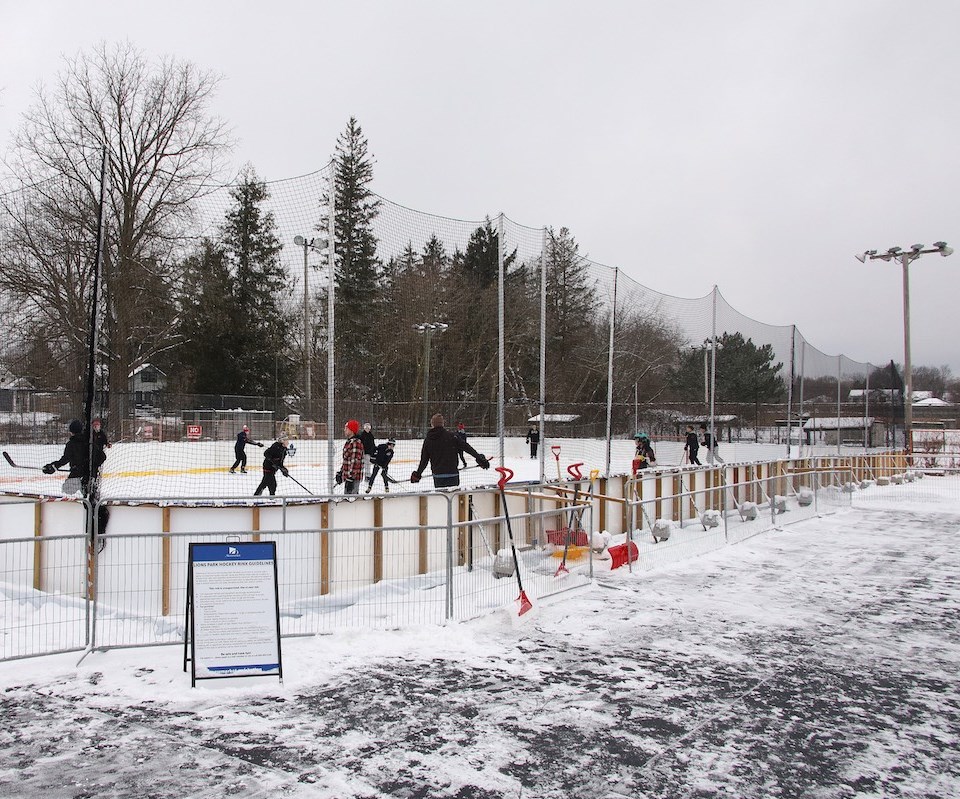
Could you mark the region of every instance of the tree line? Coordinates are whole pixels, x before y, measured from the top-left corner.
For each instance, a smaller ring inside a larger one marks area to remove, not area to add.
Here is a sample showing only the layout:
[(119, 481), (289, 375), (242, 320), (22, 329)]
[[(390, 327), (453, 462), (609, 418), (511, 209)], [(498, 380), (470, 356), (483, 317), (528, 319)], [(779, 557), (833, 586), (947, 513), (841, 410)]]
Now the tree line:
[[(0, 300), (10, 324), (0, 354), (8, 372), (39, 388), (80, 390), (84, 378), (92, 297), (92, 262), (99, 210), (101, 153), (106, 153), (106, 200), (98, 379), (103, 386), (126, 391), (127, 375), (149, 362), (166, 372), (169, 390), (187, 393), (289, 397), (294, 409), (304, 409), (304, 352), (314, 366), (313, 397), (326, 393), (326, 282), (311, 295), (309, 338), (304, 341), (296, 278), (285, 271), (276, 220), (268, 209), (269, 187), (248, 164), (230, 189), (230, 203), (215, 233), (198, 239), (193, 235), (197, 202), (220, 186), (231, 142), (225, 123), (210, 111), (219, 77), (173, 58), (152, 62), (129, 44), (105, 45), (68, 59), (55, 89), (42, 91), (20, 127), (0, 200)], [(380, 254), (375, 224), (383, 202), (372, 192), (374, 162), (358, 119), (351, 118), (337, 139), (333, 156), (337, 394), (350, 400), (377, 402), (494, 402), (498, 391), (498, 284), (501, 233), (489, 217), (472, 231), (464, 247), (451, 247), (434, 233), (420, 248), (409, 242), (399, 253)], [(572, 232), (563, 226), (545, 230), (546, 394), (551, 405), (606, 402), (611, 308)], [(702, 352), (691, 350), (679, 324), (651, 309), (619, 302), (614, 319), (615, 403), (697, 400), (702, 394)], [(521, 258), (515, 249), (505, 251), (505, 379), (508, 400), (532, 406), (539, 395), (541, 271), (539, 258)], [(783, 400), (787, 391), (771, 346), (725, 331), (717, 353), (717, 401), (763, 403)], [(426, 399), (426, 341), (416, 325), (440, 321), (448, 327), (432, 341), (429, 395)], [(327, 231), (331, 196), (318, 197), (316, 231)]]

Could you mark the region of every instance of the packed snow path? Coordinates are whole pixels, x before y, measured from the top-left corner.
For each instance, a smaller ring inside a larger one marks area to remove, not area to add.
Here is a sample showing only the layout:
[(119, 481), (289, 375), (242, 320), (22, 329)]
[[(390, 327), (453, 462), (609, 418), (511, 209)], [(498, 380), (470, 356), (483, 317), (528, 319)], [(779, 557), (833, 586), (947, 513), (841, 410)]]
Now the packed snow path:
[(514, 628), (501, 617), (446, 628), (390, 633), (354, 633), (284, 641), (285, 685), (265, 679), (190, 688), (177, 647), (92, 653), (77, 667), (75, 655), (0, 664), (0, 795), (14, 797), (312, 797), (610, 797), (944, 797), (960, 795), (960, 579), (956, 557), (960, 517), (954, 503), (856, 510), (787, 527), (669, 569), (630, 575), (620, 568), (587, 592), (542, 608), (528, 624)]

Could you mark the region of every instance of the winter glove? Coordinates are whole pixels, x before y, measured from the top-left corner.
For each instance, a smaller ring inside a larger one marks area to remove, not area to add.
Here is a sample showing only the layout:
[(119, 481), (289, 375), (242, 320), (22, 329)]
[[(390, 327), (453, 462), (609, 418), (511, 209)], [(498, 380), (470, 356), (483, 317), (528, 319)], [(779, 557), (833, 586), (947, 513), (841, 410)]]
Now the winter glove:
[(343, 477), (342, 470), (336, 473), (335, 477), (335, 481), (338, 485), (343, 483)]
[(477, 459), (477, 464), (483, 469), (489, 469), (490, 465), (489, 461), (486, 456), (480, 454)]
[(42, 471), (46, 474), (51, 474), (55, 473), (56, 469), (53, 463), (48, 463), (42, 467)]
[(410, 479), (411, 484), (415, 484), (419, 482), (422, 476), (416, 471), (412, 471)]
[(257, 447), (263, 448), (263, 443), (259, 442), (254, 442)]
[(284, 477), (289, 477), (289, 473), (287, 469), (284, 467), (280, 467), (280, 470)]

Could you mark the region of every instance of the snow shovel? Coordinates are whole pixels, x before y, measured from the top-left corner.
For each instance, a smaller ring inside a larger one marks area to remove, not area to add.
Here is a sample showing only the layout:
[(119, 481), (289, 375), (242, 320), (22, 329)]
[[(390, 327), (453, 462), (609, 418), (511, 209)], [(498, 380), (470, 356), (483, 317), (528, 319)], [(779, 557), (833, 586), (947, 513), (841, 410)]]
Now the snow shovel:
[(518, 557), (512, 530), (507, 504), (507, 499), (504, 486), (514, 475), (513, 471), (505, 467), (494, 467), (501, 477), (497, 484), (500, 491), (503, 510), (508, 532), (519, 592), (518, 600), (519, 608), (518, 616), (522, 616), (529, 611), (533, 609), (533, 605), (523, 589)]
[(551, 445), (551, 451), (556, 461), (557, 470), (558, 478), (558, 482), (562, 481), (562, 477), (560, 467), (560, 453), (561, 449), (560, 445)]
[(713, 510), (701, 511), (696, 502), (693, 491), (687, 488), (681, 474), (681, 485), (684, 491), (690, 495), (690, 501), (694, 508), (705, 532), (710, 528), (719, 526), (720, 520), (720, 515), (718, 511)]
[(579, 519), (576, 506), (579, 489), (579, 481), (582, 477), (579, 467), (584, 464), (580, 463), (568, 465), (568, 473), (576, 480), (575, 484), (569, 521), (565, 538), (565, 544), (562, 559), (560, 564), (554, 575), (555, 578), (564, 577), (570, 573), (566, 566), (566, 563), (575, 522), (579, 527)]
[[(649, 527), (655, 544), (662, 540), (666, 540), (670, 537), (671, 529), (671, 525), (669, 521), (665, 519), (658, 519), (652, 522), (642, 502), (638, 502), (641, 512)], [(630, 482), (635, 486), (641, 482), (642, 478), (638, 475), (632, 478)], [(639, 500), (639, 495), (634, 487), (635, 494)]]
[[(504, 555), (502, 549), (499, 553), (494, 553), (486, 536), (483, 524), (478, 521), (476, 523), (485, 547), (493, 561), (493, 574), (496, 579), (513, 576), (514, 570), (514, 563), (509, 557)], [(468, 508), (471, 521), (476, 518), (476, 514), (473, 502), (472, 495), (468, 495)]]

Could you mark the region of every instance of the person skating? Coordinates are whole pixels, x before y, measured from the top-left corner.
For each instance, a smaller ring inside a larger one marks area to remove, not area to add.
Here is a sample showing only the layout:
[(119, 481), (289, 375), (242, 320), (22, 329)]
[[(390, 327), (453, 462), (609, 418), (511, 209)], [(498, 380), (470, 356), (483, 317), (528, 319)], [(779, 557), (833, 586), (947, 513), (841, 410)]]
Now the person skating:
[(365, 455), (364, 447), (359, 434), (360, 426), (358, 421), (352, 419), (344, 424), (344, 435), (346, 439), (343, 449), (341, 469), (337, 473), (335, 477), (337, 484), (344, 484), (344, 494), (357, 494), (359, 490), (359, 483), (363, 478)]
[(75, 418), (68, 424), (68, 430), (71, 435), (66, 443), (61, 458), (43, 466), (42, 471), (46, 474), (54, 474), (59, 466), (69, 465), (69, 474), (62, 487), (62, 493), (67, 496), (80, 491), (87, 497), (89, 485), (89, 441), (83, 434), (84, 430), (82, 422)]
[(648, 468), (656, 463), (656, 458), (648, 434), (639, 432), (635, 435), (636, 445), (636, 450), (632, 465), (632, 470), (634, 475), (640, 470)]
[[(462, 444), (466, 444), (468, 436), (465, 430), (465, 427), (463, 423), (458, 423), (455, 435)], [(466, 468), (467, 464), (462, 447), (458, 452), (458, 456), (462, 467)]]
[(238, 433), (234, 447), (235, 451), (236, 459), (230, 469), (230, 473), (235, 473), (239, 465), (241, 474), (246, 472), (247, 457), (245, 451), (245, 447), (248, 443), (262, 448), (263, 444), (252, 439), (249, 434), (249, 426), (243, 425), (242, 430)]
[(371, 475), (367, 479), (368, 485), (366, 489), (366, 493), (370, 493), (378, 473), (382, 471), (382, 476), (385, 492), (390, 492), (388, 470), (389, 464), (394, 455), (395, 441), (391, 438), (386, 442), (377, 446), (373, 459), (373, 466)]
[(422, 447), (421, 458), (417, 468), (411, 474), (410, 483), (418, 483), (428, 462), (431, 467), (434, 485), (436, 488), (458, 486), (460, 482), (458, 466), (458, 452), (464, 451), (472, 455), (482, 469), (488, 469), (490, 465), (488, 459), (467, 443), (461, 440), (452, 432), (444, 428), (444, 417), (440, 414), (435, 414), (431, 419), (431, 428), (426, 435)]
[(719, 456), (717, 444), (713, 439), (705, 423), (701, 423), (700, 428), (703, 441), (702, 442), (707, 451), (707, 461), (709, 465), (715, 462), (724, 463), (726, 462)]
[(530, 450), (530, 455), (531, 459), (536, 458), (540, 437), (539, 429), (534, 426), (530, 426), (526, 435), (525, 443), (529, 444)]
[(106, 459), (105, 449), (113, 447), (102, 429), (102, 423), (99, 418), (95, 418), (92, 422), (93, 434), (92, 438), (94, 449), (94, 476), (98, 476), (101, 468)]
[(702, 465), (698, 458), (699, 442), (698, 437), (694, 429), (693, 425), (687, 425), (686, 430), (686, 440), (684, 449), (691, 464), (696, 465)]
[(263, 472), (263, 477), (254, 494), (258, 497), (266, 488), (271, 496), (275, 495), (277, 487), (276, 472), (281, 472), (284, 476), (288, 476), (288, 472), (284, 464), (288, 451), (288, 438), (284, 433), (264, 451)]
[(364, 449), (364, 454), (363, 477), (368, 480), (371, 474), (373, 460), (376, 453), (377, 447), (373, 433), (371, 423), (367, 422), (363, 424), (363, 430), (358, 434)]

